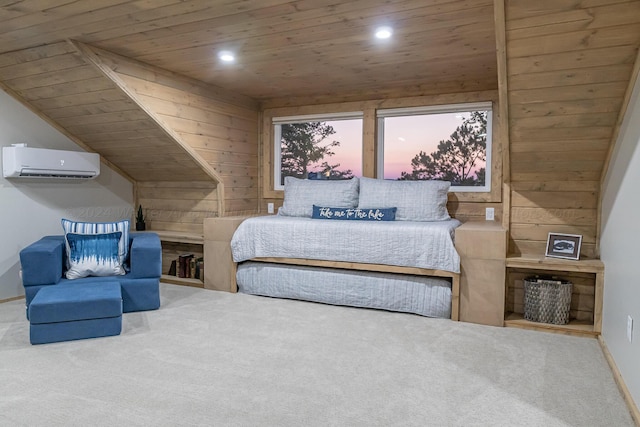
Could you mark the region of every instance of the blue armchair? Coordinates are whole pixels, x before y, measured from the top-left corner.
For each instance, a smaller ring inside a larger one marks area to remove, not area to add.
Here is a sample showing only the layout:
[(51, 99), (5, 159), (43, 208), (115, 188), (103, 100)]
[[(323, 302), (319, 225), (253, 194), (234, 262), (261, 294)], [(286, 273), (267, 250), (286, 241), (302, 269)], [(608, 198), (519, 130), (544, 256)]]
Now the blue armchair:
[(27, 314), (29, 313), (29, 305), (40, 289), (61, 284), (86, 284), (92, 282), (119, 282), (123, 301), (122, 312), (129, 312), (158, 309), (160, 305), (159, 284), (162, 263), (161, 244), (158, 235), (154, 233), (130, 233), (129, 240), (129, 253), (127, 263), (130, 269), (125, 275), (102, 277), (88, 277), (70, 280), (65, 278), (63, 274), (65, 269), (66, 261), (65, 241), (64, 236), (47, 236), (28, 246), (20, 252), (20, 260), (22, 268), (22, 280), (25, 291)]

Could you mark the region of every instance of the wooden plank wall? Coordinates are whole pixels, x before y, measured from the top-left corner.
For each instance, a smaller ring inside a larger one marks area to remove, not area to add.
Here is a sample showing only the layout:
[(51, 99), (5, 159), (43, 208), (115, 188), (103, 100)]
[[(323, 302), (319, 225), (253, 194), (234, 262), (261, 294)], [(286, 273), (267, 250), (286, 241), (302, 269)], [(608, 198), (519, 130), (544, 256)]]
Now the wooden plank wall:
[(629, 79), (640, 41), (640, 1), (512, 0), (506, 3), (506, 27), (508, 71), (511, 174), (511, 215), (509, 252), (517, 254), (528, 253), (544, 254), (548, 232), (579, 234), (583, 236), (582, 257), (596, 257), (599, 182), (617, 117)]
[(199, 234), (203, 234), (203, 218), (218, 216), (217, 184), (212, 181), (138, 181), (137, 186), (137, 202), (142, 205), (148, 230), (157, 230), (176, 231)]
[[(134, 90), (140, 100), (147, 108), (155, 113), (188, 144), (219, 173), (225, 186), (225, 215), (234, 215), (240, 213), (253, 213), (257, 209), (258, 187), (258, 111), (249, 107), (234, 105), (224, 100), (220, 101), (206, 92), (202, 87), (192, 85), (187, 87), (178, 79), (150, 77), (147, 70), (136, 70), (132, 67), (123, 68), (119, 66), (116, 71), (127, 85)], [(141, 199), (146, 195), (139, 189)], [(216, 216), (217, 212), (211, 212), (212, 216)], [(210, 194), (206, 201), (211, 201)]]
[[(100, 153), (102, 157), (137, 183), (137, 200), (142, 203), (150, 229), (202, 233), (202, 218), (220, 215), (219, 190), (215, 180), (202, 169), (197, 161), (201, 158), (219, 174), (226, 185), (224, 208), (228, 214), (255, 212), (257, 203), (257, 148), (258, 108), (256, 103), (242, 96), (227, 94), (222, 90), (137, 63), (124, 60), (114, 66), (124, 81), (131, 86), (137, 97), (132, 100), (128, 91), (92, 63), (87, 54), (70, 43), (63, 42), (0, 55), (0, 79), (5, 87), (45, 118), (55, 123), (88, 150)], [(149, 110), (157, 114), (196, 154), (196, 158), (159, 125)]]
[[(113, 70), (135, 95), (138, 102), (160, 119), (162, 123), (172, 130), (218, 173), (224, 184), (224, 215), (254, 213), (257, 208), (258, 188), (257, 184), (258, 166), (258, 111), (257, 104), (249, 99), (234, 95), (227, 96), (215, 88), (157, 68), (120, 58), (114, 63)], [(216, 206), (216, 194), (204, 183), (185, 184), (177, 193), (190, 196), (188, 202), (182, 205), (200, 224), (203, 217), (220, 215)], [(152, 210), (164, 204), (153, 197), (148, 185), (140, 185), (139, 196)], [(175, 189), (164, 185), (164, 189), (178, 196)]]
[(103, 158), (134, 180), (175, 179), (181, 169), (186, 171), (179, 179), (206, 179), (207, 177), (196, 165), (188, 155), (158, 129), (157, 125), (111, 81), (107, 79), (96, 69), (85, 61), (68, 42), (59, 42), (51, 45), (11, 52), (0, 55), (0, 80), (26, 104), (38, 111), (41, 116), (54, 121), (71, 136), (88, 150), (100, 153)]
[(495, 208), (495, 220), (500, 222), (503, 214), (501, 189), (502, 183), (502, 159), (503, 141), (500, 134), (500, 127), (495, 124), (501, 119), (498, 104), (498, 93), (493, 86), (489, 90), (481, 91), (407, 97), (405, 93), (396, 93), (395, 97), (386, 99), (363, 101), (347, 101), (329, 104), (308, 105), (281, 107), (288, 101), (276, 99), (264, 103), (265, 108), (263, 114), (261, 140), (262, 150), (261, 175), (263, 196), (260, 203), (260, 212), (266, 212), (267, 203), (273, 203), (277, 210), (283, 203), (283, 191), (273, 191), (273, 134), (272, 117), (317, 114), (350, 111), (363, 111), (363, 176), (375, 177), (376, 129), (376, 109), (382, 109), (452, 104), (470, 102), (493, 101), (493, 136), (492, 189), (491, 193), (449, 193), (448, 210), (452, 216), (463, 221), (484, 220), (486, 207)]

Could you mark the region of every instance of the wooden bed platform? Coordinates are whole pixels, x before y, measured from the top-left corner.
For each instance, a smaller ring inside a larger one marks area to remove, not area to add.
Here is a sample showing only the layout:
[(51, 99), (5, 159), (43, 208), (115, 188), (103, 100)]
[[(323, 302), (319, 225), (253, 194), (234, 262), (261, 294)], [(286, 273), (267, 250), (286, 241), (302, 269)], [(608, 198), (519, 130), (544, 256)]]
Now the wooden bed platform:
[[(237, 292), (236, 273), (237, 264), (233, 261), (231, 252), (230, 243), (236, 229), (242, 222), (251, 216), (239, 216), (235, 217), (208, 218), (204, 220), (204, 231), (205, 277), (204, 288), (209, 289), (220, 290), (230, 292)], [(377, 272), (452, 278), (452, 295), (451, 320), (459, 321), (460, 287), (460, 274), (441, 270), (374, 264), (287, 258), (255, 258), (250, 261), (284, 264)]]

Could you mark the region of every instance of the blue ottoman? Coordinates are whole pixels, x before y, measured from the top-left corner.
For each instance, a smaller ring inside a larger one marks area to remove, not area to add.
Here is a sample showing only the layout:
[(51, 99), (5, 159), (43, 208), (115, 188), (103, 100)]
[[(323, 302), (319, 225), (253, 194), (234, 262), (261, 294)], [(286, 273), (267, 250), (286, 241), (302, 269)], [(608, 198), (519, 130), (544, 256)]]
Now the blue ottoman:
[(107, 336), (119, 335), (122, 327), (122, 300), (120, 283), (113, 282), (71, 283), (46, 286), (39, 290), (29, 306), (30, 336), (31, 344), (39, 344)]

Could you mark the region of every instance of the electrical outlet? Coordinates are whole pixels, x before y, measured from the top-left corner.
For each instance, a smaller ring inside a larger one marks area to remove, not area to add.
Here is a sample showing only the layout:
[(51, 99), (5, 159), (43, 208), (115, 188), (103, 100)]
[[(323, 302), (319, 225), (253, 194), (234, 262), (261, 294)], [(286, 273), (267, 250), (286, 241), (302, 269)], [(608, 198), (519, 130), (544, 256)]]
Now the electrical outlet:
[(632, 342), (633, 324), (633, 319), (629, 314), (627, 322), (627, 338), (630, 344)]
[(490, 207), (491, 208), (486, 208), (485, 213), (485, 219), (488, 221), (493, 221), (494, 219), (494, 208)]
[(267, 210), (269, 214), (273, 214), (274, 212), (274, 203), (268, 203), (267, 208)]

